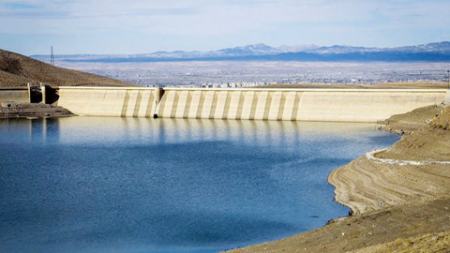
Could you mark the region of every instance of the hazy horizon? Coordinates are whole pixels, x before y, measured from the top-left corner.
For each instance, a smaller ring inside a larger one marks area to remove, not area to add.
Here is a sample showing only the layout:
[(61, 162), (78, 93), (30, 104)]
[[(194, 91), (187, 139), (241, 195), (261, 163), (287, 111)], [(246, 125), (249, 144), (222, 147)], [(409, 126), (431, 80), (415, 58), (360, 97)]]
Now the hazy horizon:
[[(88, 53), (61, 54), (56, 51), (54, 53), (55, 56), (62, 55), (84, 55), (82, 54), (89, 55), (129, 55), (148, 54), (160, 52), (174, 52), (178, 51), (187, 52), (203, 52), (216, 51), (224, 49), (235, 48), (240, 48), (250, 46), (262, 45), (271, 47), (277, 49), (287, 47), (291, 48), (291, 52), (299, 52), (303, 50), (303, 49), (307, 49), (315, 47), (319, 48), (324, 47), (342, 46), (351, 47), (376, 48), (383, 49), (412, 46), (426, 45), (427, 44), (449, 42), (450, 44), (450, 40), (448, 41), (431, 41), (420, 44), (410, 44), (394, 46), (377, 46), (371, 47), (363, 45), (353, 45), (340, 43), (324, 45), (316, 44), (302, 44), (300, 45), (288, 44), (276, 46), (261, 42), (257, 43), (248, 44), (242, 45), (237, 45), (231, 46), (227, 48), (216, 48), (205, 50), (200, 49), (184, 50), (176, 49), (164, 50), (152, 51), (136, 53), (129, 53), (129, 54), (118, 52), (109, 54), (107, 53), (102, 54)], [(49, 55), (50, 51), (50, 47), (48, 50), (49, 51), (42, 54), (32, 54), (28, 56), (42, 56)], [(297, 48), (299, 50), (293, 50)], [(56, 49), (54, 46), (54, 51)]]
[(276, 47), (284, 45), (292, 46), (316, 44), (321, 46), (341, 44), (346, 45), (372, 47), (393, 47), (422, 44), (450, 40), (450, 16), (447, 12), (450, 8), (450, 1), (440, 0), (421, 1), (417, 0), (396, 0), (366, 1), (346, 0), (337, 2), (329, 0), (312, 1), (308, 0), (245, 0), (241, 1), (209, 0), (192, 0), (180, 1), (172, 0), (136, 1), (101, 0), (93, 2), (88, 0), (3, 0), (0, 4), (0, 21), (5, 25), (0, 27), (0, 48), (28, 55), (49, 54), (50, 46), (54, 46), (56, 54), (137, 54), (157, 51), (196, 50), (205, 51), (261, 43)]

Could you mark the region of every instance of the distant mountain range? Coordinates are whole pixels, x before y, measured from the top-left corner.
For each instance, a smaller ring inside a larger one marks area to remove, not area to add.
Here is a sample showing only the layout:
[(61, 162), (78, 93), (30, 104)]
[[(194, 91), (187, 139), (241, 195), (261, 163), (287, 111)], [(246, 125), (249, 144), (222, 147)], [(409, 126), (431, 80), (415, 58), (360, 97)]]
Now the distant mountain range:
[[(232, 60), (236, 61), (257, 60), (298, 61), (446, 61), (450, 61), (450, 41), (440, 42), (411, 46), (389, 48), (359, 47), (337, 45), (322, 47), (313, 45), (301, 46), (289, 46), (273, 47), (263, 44), (257, 44), (211, 51), (159, 51), (147, 54), (123, 55), (56, 55), (55, 59), (60, 61), (77, 62), (102, 62), (106, 63), (135, 62), (152, 62), (175, 61), (209, 61)], [(50, 55), (34, 55), (33, 58), (44, 61), (50, 61)]]

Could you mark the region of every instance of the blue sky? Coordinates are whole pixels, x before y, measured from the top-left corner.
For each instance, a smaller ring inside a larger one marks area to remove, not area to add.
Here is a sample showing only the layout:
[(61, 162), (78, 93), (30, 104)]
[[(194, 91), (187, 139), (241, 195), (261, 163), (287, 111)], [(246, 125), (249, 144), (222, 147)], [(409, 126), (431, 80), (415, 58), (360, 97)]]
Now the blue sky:
[(437, 41), (450, 40), (450, 0), (295, 0), (110, 0), (0, 0), (0, 48), (27, 54), (48, 53), (52, 44), (57, 54), (84, 53), (102, 54), (141, 53), (163, 50), (209, 50), (258, 43), (265, 43), (273, 46), (314, 44), (323, 45), (342, 44), (368, 46), (394, 46), (418, 44)]

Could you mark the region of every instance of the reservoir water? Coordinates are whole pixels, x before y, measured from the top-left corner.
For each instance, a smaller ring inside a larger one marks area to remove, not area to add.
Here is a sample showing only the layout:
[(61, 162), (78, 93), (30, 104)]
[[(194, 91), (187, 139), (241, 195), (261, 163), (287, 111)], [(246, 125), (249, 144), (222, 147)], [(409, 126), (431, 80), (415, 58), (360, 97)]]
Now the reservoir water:
[(331, 171), (370, 150), (388, 146), (397, 140), (397, 136), (376, 130), (376, 126), (371, 124), (316, 123), (296, 122), (196, 120), (73, 117), (57, 119), (31, 120), (0, 120), (0, 252), (41, 253), (116, 252), (120, 253), (155, 252), (215, 252), (283, 237), (322, 226), (330, 219), (346, 215), (349, 210), (333, 201), (333, 187), (327, 183), (327, 176)]

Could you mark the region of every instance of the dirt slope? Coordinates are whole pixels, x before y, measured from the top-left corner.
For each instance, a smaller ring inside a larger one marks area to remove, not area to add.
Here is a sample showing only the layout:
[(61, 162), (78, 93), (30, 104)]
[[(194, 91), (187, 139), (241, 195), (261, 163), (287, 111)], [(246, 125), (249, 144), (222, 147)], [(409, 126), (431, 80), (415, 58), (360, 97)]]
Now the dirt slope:
[(417, 109), (406, 114), (394, 115), (386, 122), (388, 130), (405, 133), (401, 140), (393, 145), (388, 151), (379, 153), (376, 157), (391, 159), (414, 160), (433, 160), (450, 161), (450, 131), (449, 127), (450, 115), (450, 106), (445, 107), (441, 106), (430, 106)]
[(52, 65), (44, 63), (22, 55), (0, 49), (0, 88), (5, 87), (19, 87), (26, 86), (26, 82), (35, 83), (43, 82), (55, 86), (60, 86), (64, 85), (75, 86), (118, 86), (131, 85), (121, 81), (88, 73), (56, 67)]
[(413, 110), (413, 111), (402, 114), (394, 115), (388, 119), (384, 121), (386, 131), (402, 133), (407, 133), (427, 126), (427, 124), (431, 122), (433, 118), (439, 114), (442, 109), (439, 105), (432, 105)]

